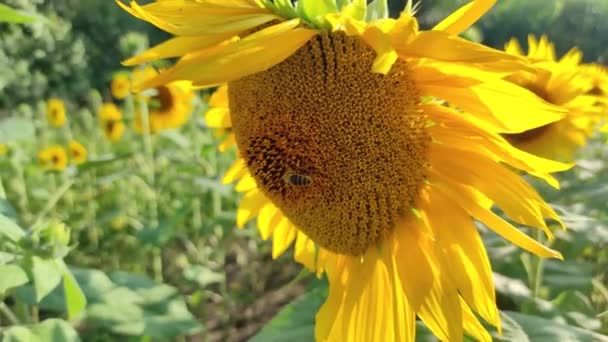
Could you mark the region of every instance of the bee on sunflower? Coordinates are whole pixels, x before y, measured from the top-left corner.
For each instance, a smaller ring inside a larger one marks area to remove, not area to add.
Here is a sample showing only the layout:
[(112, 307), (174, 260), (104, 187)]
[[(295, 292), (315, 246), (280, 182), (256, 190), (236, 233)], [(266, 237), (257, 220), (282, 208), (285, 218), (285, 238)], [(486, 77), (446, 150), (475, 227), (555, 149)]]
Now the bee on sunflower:
[(568, 111), (567, 115), (561, 120), (523, 132), (505, 135), (506, 139), (519, 148), (531, 153), (547, 158), (565, 161), (571, 161), (576, 150), (585, 144), (587, 140), (593, 133), (595, 128), (602, 117), (603, 108), (599, 105), (602, 101), (601, 96), (593, 93), (594, 85), (593, 80), (582, 72), (579, 64), (582, 58), (582, 53), (576, 48), (571, 49), (557, 61), (554, 44), (550, 42), (546, 36), (541, 36), (539, 40), (533, 35), (528, 35), (528, 53), (524, 53), (518, 41), (513, 38), (505, 46), (505, 51), (509, 53), (530, 58), (533, 63), (533, 71), (525, 70), (509, 75), (506, 79), (533, 92), (547, 102), (562, 107)]
[[(477, 219), (514, 244), (541, 257), (562, 258), (559, 253), (540, 244), (513, 226), (513, 222), (543, 230), (550, 239), (553, 235), (544, 219), (561, 222), (558, 216), (518, 174), (519, 169), (559, 186), (550, 173), (567, 169), (571, 166), (534, 156), (511, 146), (500, 134), (523, 132), (561, 120), (568, 112), (541, 100), (534, 93), (501, 78), (522, 69), (532, 70), (526, 59), (461, 39), (457, 36), (491, 8), (495, 1), (477, 0), (464, 5), (429, 31), (419, 30), (411, 1), (398, 19), (388, 19), (386, 1), (309, 1), (232, 0), (162, 0), (142, 6), (133, 1), (128, 6), (118, 2), (129, 13), (177, 36), (124, 62), (129, 66), (162, 58), (181, 57), (174, 66), (136, 86), (145, 89), (184, 80), (202, 88), (221, 85), (209, 102), (215, 107), (206, 114), (207, 123), (230, 134), (221, 149), (236, 144), (239, 158), (226, 174), (224, 182), (237, 182), (236, 189), (245, 193), (236, 215), (239, 228), (256, 217), (262, 238), (273, 238), (273, 258), (278, 256), (295, 243), (295, 259), (329, 281), (329, 295), (316, 317), (315, 336), (318, 341), (415, 341), (415, 317), (419, 317), (440, 340), (462, 341), (465, 332), (481, 342), (492, 339), (477, 317), (500, 329), (489, 259), (474, 223)], [(501, 208), (512, 223), (494, 214), (486, 204), (491, 201)], [(428, 99), (444, 100), (458, 107), (458, 111)]]

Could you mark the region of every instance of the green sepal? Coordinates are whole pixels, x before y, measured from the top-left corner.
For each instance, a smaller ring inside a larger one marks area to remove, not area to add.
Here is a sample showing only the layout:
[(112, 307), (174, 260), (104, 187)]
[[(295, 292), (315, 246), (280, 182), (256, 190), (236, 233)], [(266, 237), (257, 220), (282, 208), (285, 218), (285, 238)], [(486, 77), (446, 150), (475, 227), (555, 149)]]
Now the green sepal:
[(296, 9), (299, 14), (301, 18), (310, 23), (314, 26), (318, 28), (325, 29), (330, 29), (331, 27), (324, 17), (328, 14), (335, 13), (339, 11), (335, 0), (302, 0), (298, 1)]
[(366, 19), (367, 4), (366, 0), (354, 0), (351, 4), (345, 7), (342, 11), (343, 13), (352, 18), (356, 20), (363, 21)]
[(366, 21), (370, 22), (376, 20), (388, 18), (389, 14), (387, 0), (375, 0), (368, 4), (367, 6)]

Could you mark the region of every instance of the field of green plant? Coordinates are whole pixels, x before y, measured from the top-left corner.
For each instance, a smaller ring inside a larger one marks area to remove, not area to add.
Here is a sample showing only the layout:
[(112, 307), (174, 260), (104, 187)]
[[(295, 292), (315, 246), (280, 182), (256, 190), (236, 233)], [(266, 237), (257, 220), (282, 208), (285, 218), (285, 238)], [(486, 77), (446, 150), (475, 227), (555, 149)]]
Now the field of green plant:
[[(243, 195), (222, 180), (237, 152), (224, 143), (228, 136), (210, 127), (206, 114), (213, 105), (212, 90), (178, 86), (158, 93), (130, 93), (129, 83), (166, 66), (126, 68), (119, 62), (167, 38), (166, 34), (129, 16), (110, 0), (8, 0), (0, 4), (0, 341), (313, 341), (314, 318), (327, 293), (327, 282), (294, 262), (291, 249), (276, 259), (271, 240), (262, 240), (253, 219), (243, 229), (236, 228), (236, 210)], [(547, 242), (541, 234), (529, 233), (563, 254), (564, 261), (540, 259), (508, 243), (482, 225), (478, 225), (490, 255), (503, 327), (502, 334), (491, 331), (496, 341), (608, 341), (608, 135), (598, 130), (576, 156), (576, 167), (557, 175), (562, 189), (553, 189), (531, 178), (527, 179), (563, 218), (568, 230), (555, 230), (557, 239)], [(512, 35), (524, 40), (528, 33), (547, 34), (555, 42), (559, 56), (575, 45), (582, 49), (585, 62), (608, 62), (608, 2), (601, 0), (502, 0), (479, 24), (465, 33), (468, 38), (501, 48)], [(451, 0), (423, 0), (419, 14), (421, 25), (429, 27), (465, 1)], [(180, 103), (179, 109), (161, 118), (165, 95)], [(436, 340), (419, 321), (419, 341)], [(397, 15), (404, 2), (390, 1)]]

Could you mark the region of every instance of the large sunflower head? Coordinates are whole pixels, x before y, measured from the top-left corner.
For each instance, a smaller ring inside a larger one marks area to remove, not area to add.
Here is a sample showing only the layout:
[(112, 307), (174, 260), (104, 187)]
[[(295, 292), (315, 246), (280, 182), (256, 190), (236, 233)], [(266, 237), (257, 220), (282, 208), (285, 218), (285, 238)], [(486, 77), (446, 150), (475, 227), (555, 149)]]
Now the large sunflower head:
[[(150, 133), (157, 133), (163, 130), (178, 128), (182, 126), (189, 118), (193, 109), (194, 92), (190, 82), (186, 81), (177, 81), (159, 85), (138, 94), (137, 98), (147, 104), (149, 128)], [(154, 68), (148, 67), (135, 72), (132, 77), (134, 82), (144, 82), (149, 79), (156, 77), (158, 74)], [(136, 109), (134, 124), (135, 130), (140, 133), (144, 132), (144, 123), (146, 119), (142, 116), (145, 114)]]
[(104, 133), (105, 137), (113, 143), (119, 141), (122, 137), (124, 133), (125, 129), (125, 124), (123, 120), (122, 114), (119, 109), (115, 104), (111, 103), (103, 103), (99, 110), (98, 114), (100, 126)]
[(60, 127), (64, 125), (66, 121), (66, 111), (64, 102), (58, 98), (52, 98), (47, 100), (46, 107), (46, 113), (48, 121), (52, 126), (56, 127)]
[(39, 151), (37, 158), (39, 165), (43, 168), (47, 170), (58, 171), (64, 170), (67, 166), (68, 162), (68, 156), (64, 148), (58, 145), (53, 145)]
[(594, 87), (593, 80), (582, 72), (579, 66), (582, 55), (578, 49), (573, 48), (560, 59), (556, 59), (555, 47), (545, 35), (538, 39), (531, 34), (528, 38), (528, 51), (526, 55), (516, 39), (512, 39), (505, 45), (505, 49), (508, 53), (525, 56), (531, 59), (534, 67), (532, 71), (523, 71), (510, 75), (506, 79), (519, 85), (533, 92), (546, 101), (563, 108), (569, 112), (563, 119), (537, 128), (516, 134), (505, 135), (508, 140), (516, 146), (531, 153), (552, 159), (571, 160), (574, 152), (585, 143), (587, 139), (593, 132), (594, 127), (601, 118), (601, 108), (597, 105), (601, 99), (599, 95), (592, 92)]
[[(416, 315), (442, 340), (461, 341), (465, 332), (484, 342), (491, 339), (475, 314), (496, 327), (500, 326), (488, 258), (473, 221), (478, 220), (517, 245), (542, 257), (560, 257), (559, 253), (541, 245), (517, 229), (512, 223), (538, 228), (553, 236), (544, 219), (560, 220), (556, 214), (518, 174), (519, 169), (558, 185), (550, 173), (570, 167), (514, 149), (500, 134), (524, 132), (562, 119), (568, 111), (544, 101), (532, 92), (502, 78), (520, 69), (533, 70), (525, 59), (463, 40), (457, 36), (491, 7), (494, 1), (471, 1), (429, 31), (420, 31), (410, 3), (398, 19), (387, 19), (386, 1), (303, 1), (235, 0), (165, 0), (145, 5), (121, 5), (129, 12), (177, 36), (125, 62), (131, 65), (166, 57), (181, 57), (174, 66), (138, 86), (143, 89), (185, 79), (197, 86), (221, 85), (210, 100), (213, 107), (205, 116), (208, 124), (230, 134), (221, 149), (236, 144), (240, 156), (223, 180), (237, 183), (236, 189), (245, 193), (236, 216), (239, 227), (256, 217), (262, 238), (273, 237), (273, 258), (279, 255), (295, 242), (295, 259), (330, 280), (329, 297), (317, 315), (316, 338), (322, 341), (414, 341)], [(493, 213), (487, 203), (499, 205), (510, 222)]]

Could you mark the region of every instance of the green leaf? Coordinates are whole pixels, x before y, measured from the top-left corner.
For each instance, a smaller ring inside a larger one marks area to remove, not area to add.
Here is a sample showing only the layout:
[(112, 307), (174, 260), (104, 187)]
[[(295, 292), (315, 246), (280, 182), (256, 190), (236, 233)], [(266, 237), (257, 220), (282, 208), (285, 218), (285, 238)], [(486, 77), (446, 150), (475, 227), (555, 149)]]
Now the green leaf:
[(544, 265), (543, 284), (548, 285), (552, 291), (559, 292), (571, 290), (579, 290), (583, 292), (588, 292), (592, 290), (593, 265), (589, 262), (573, 260), (559, 261), (547, 260)]
[(503, 331), (503, 336), (494, 335), (495, 341), (511, 341), (524, 342), (528, 341), (539, 342), (567, 341), (592, 342), (608, 342), (608, 336), (604, 336), (584, 329), (574, 327), (539, 317), (521, 314), (507, 311), (502, 313)]
[(5, 291), (25, 284), (29, 281), (27, 274), (22, 268), (16, 265), (0, 265), (0, 296), (3, 295)]
[(55, 260), (43, 259), (33, 255), (29, 264), (34, 288), (34, 296), (36, 302), (40, 302), (45, 297), (54, 289), (59, 285), (62, 279), (62, 272)]
[[(170, 340), (178, 336), (193, 334), (202, 330), (200, 323), (192, 316), (179, 292), (174, 287), (156, 282), (147, 277), (123, 272), (114, 272), (109, 276), (98, 270), (74, 268), (71, 272), (85, 295), (88, 304), (84, 308), (85, 318), (90, 329), (100, 328), (116, 334), (132, 336), (148, 336), (160, 340)], [(69, 310), (69, 305), (65, 296), (68, 291), (64, 289), (63, 291), (55, 291), (44, 300), (40, 307), (44, 309), (59, 311)], [(81, 302), (76, 302), (76, 308), (84, 304)]]
[(29, 140), (34, 138), (35, 129), (34, 131), (33, 121), (23, 118), (11, 117), (7, 119), (0, 120), (0, 143), (5, 144), (12, 142), (23, 140)]
[(303, 342), (314, 341), (314, 326), (316, 313), (324, 302), (327, 295), (327, 285), (324, 283), (314, 288), (283, 308), (263, 329), (250, 340), (250, 342), (280, 342), (278, 341)]
[(146, 246), (161, 247), (167, 244), (174, 236), (176, 232), (176, 227), (181, 224), (182, 224), (186, 217), (191, 211), (191, 205), (184, 205), (172, 216), (167, 218), (163, 218), (157, 227), (153, 227), (147, 226), (137, 232), (137, 238)]
[(16, 211), (12, 205), (6, 199), (2, 198), (0, 198), (0, 216), (4, 216), (14, 221), (16, 221), (17, 217), (17, 215)]
[(13, 326), (2, 331), (2, 342), (21, 342), (42, 341), (73, 342), (80, 341), (78, 334), (74, 328), (65, 321), (57, 319), (48, 319), (39, 324), (27, 326)]
[(87, 303), (86, 298), (76, 280), (70, 271), (66, 267), (64, 271), (63, 278), (63, 288), (65, 296), (65, 303), (67, 310), (68, 319), (71, 320), (80, 314), (85, 308)]
[(0, 215), (0, 241), (7, 239), (13, 242), (19, 241), (25, 234), (22, 228), (17, 225), (14, 221), (3, 215)]
[(387, 18), (389, 17), (389, 14), (387, 0), (375, 0), (367, 5), (367, 13), (366, 20), (369, 22), (376, 20)]
[(17, 11), (3, 4), (0, 4), (0, 22), (21, 23), (29, 23), (34, 22), (38, 19), (36, 17), (24, 14)]

